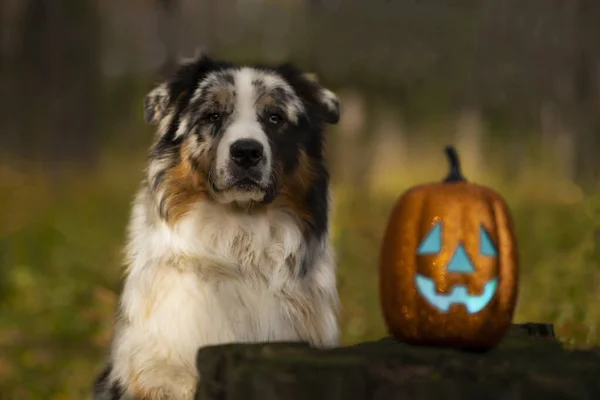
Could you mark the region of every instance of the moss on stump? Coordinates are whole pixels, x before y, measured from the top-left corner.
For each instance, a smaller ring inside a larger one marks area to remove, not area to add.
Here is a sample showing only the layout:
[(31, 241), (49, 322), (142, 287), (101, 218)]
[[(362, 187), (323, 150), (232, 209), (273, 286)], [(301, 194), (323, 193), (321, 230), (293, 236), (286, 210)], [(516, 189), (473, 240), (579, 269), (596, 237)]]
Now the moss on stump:
[(207, 347), (198, 352), (197, 364), (202, 377), (198, 387), (196, 400), (320, 400), (380, 399), (443, 400), (465, 399), (484, 400), (524, 400), (537, 397), (547, 399), (600, 400), (600, 349), (572, 351), (565, 350), (555, 336), (551, 325), (541, 324), (515, 324), (502, 343), (494, 350), (481, 354), (449, 349), (411, 346), (397, 342), (391, 338), (328, 350), (316, 350), (302, 343), (236, 344)]

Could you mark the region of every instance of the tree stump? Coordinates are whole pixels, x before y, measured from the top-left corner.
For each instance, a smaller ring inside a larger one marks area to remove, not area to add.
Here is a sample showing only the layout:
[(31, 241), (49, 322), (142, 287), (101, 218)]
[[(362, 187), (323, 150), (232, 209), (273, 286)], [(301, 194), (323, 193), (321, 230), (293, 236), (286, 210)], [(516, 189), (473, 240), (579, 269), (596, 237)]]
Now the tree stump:
[(600, 349), (569, 351), (555, 337), (552, 324), (515, 324), (498, 347), (488, 352), (479, 354), (444, 348), (418, 347), (400, 343), (390, 338), (327, 350), (314, 349), (303, 343), (272, 343), (220, 345), (203, 348), (198, 351), (197, 363), (201, 377), (196, 396), (196, 400), (283, 400), (348, 400), (352, 399), (387, 400), (400, 399), (423, 400), (494, 400), (557, 399), (600, 400)]

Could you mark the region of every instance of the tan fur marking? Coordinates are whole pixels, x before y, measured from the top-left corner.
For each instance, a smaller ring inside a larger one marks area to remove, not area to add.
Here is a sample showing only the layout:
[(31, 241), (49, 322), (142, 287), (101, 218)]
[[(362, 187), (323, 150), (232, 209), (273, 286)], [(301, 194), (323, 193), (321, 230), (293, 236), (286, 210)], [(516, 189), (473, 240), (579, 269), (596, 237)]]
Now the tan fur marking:
[(307, 72), (303, 74), (303, 77), (307, 80), (312, 82), (318, 84), (319, 82), (318, 76), (315, 73)]
[(304, 150), (300, 150), (299, 159), (299, 163), (297, 167), (290, 176), (284, 178), (284, 182), (277, 197), (273, 203), (277, 207), (286, 207), (292, 209), (295, 214), (303, 221), (305, 225), (313, 224), (312, 216), (305, 203), (306, 194), (311, 185), (314, 181), (316, 174), (315, 169), (310, 159)]
[(274, 97), (268, 93), (266, 93), (262, 95), (256, 100), (256, 106), (258, 111), (261, 112), (269, 108), (274, 107), (277, 105), (276, 101)]
[[(141, 384), (144, 371), (139, 371), (138, 373), (130, 375), (131, 386), (130, 389), (134, 400), (172, 400), (171, 394), (173, 394), (169, 389), (162, 387), (145, 387)], [(174, 385), (183, 384), (190, 379), (197, 381), (197, 376), (186, 376), (176, 373), (171, 376), (172, 382)], [(186, 393), (186, 398), (194, 394), (191, 392)]]
[(227, 86), (212, 86), (205, 89), (207, 101), (206, 104), (210, 104), (211, 106), (216, 108), (214, 110), (211, 108), (211, 111), (219, 111), (229, 112), (233, 111), (233, 109), (235, 102), (235, 98), (234, 91), (233, 87)]
[(203, 167), (196, 171), (194, 171), (190, 163), (189, 158), (190, 150), (189, 145), (183, 145), (181, 150), (179, 163), (168, 170), (165, 176), (163, 184), (166, 189), (164, 195), (167, 214), (167, 222), (172, 226), (177, 223), (180, 219), (190, 211), (192, 205), (203, 199), (207, 198), (208, 194), (207, 185), (203, 175)]
[(140, 376), (136, 375), (131, 378), (133, 395), (133, 400), (167, 400), (168, 398), (166, 393), (161, 389), (144, 389), (139, 383), (139, 377)]
[(234, 103), (234, 96), (232, 91), (230, 88), (224, 89), (226, 88), (219, 88), (219, 90), (213, 91), (212, 96), (213, 101), (223, 107), (227, 107)]

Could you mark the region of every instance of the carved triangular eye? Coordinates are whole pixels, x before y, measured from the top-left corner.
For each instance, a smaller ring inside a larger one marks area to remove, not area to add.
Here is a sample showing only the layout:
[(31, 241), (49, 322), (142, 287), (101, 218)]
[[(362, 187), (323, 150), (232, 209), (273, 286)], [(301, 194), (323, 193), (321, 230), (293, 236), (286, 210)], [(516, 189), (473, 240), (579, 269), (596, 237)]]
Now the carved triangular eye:
[(436, 254), (440, 253), (442, 245), (442, 235), (441, 237), (442, 226), (440, 222), (434, 226), (423, 240), (419, 246), (417, 250), (417, 254), (421, 255), (430, 254)]
[(497, 252), (496, 248), (491, 239), (489, 235), (483, 226), (480, 226), (480, 253), (485, 256), (490, 256), (495, 257), (497, 256)]

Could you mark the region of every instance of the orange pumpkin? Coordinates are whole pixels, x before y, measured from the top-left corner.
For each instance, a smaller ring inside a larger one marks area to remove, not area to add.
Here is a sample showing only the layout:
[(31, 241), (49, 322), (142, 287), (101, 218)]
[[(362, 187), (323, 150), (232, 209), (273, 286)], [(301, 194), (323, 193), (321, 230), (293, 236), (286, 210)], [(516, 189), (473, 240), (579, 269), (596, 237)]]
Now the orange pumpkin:
[(489, 188), (466, 181), (461, 173), (459, 159), (453, 147), (447, 147), (446, 152), (452, 169), (444, 182), (413, 187), (400, 197), (391, 214), (383, 242), (380, 260), (380, 299), (385, 320), (391, 334), (400, 341), (413, 344), (448, 346), (477, 350), (491, 349), (502, 339), (511, 323), (516, 303), (518, 287), (518, 255), (513, 223), (508, 207), (500, 195)]

